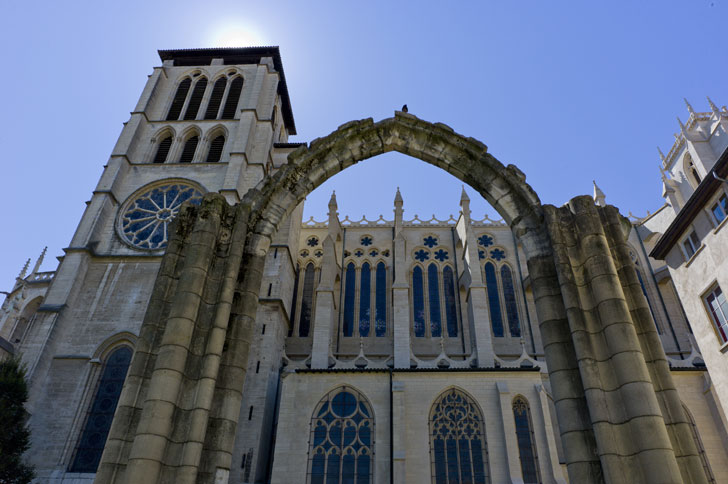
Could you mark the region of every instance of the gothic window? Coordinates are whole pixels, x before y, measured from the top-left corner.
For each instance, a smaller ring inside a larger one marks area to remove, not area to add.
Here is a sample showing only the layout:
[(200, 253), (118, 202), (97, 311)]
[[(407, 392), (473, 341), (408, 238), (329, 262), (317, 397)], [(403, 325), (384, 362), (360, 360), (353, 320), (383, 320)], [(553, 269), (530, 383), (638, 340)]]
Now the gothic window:
[(356, 271), (354, 263), (349, 262), (346, 271), (345, 285), (344, 304), (343, 327), (343, 336), (352, 336), (353, 334), (356, 290)]
[(183, 106), (187, 97), (188, 92), (191, 86), (191, 78), (185, 78), (178, 86), (177, 90), (174, 97), (167, 116), (165, 120), (175, 120), (179, 119)]
[(308, 263), (304, 272), (304, 279), (301, 303), (301, 311), (299, 321), (299, 337), (308, 337), (309, 335), (310, 325), (312, 313), (315, 277), (315, 268), (313, 263)]
[(537, 484), (541, 482), (538, 469), (536, 448), (535, 445), (535, 437), (532, 425), (529, 406), (525, 398), (518, 396), (513, 400), (513, 411), (515, 422), (517, 440), (524, 484)]
[(290, 316), (290, 327), (288, 333), (288, 337), (291, 337), (293, 334), (293, 323), (296, 313), (296, 309), (298, 293), (298, 289), (300, 272), (300, 267), (297, 263), (296, 267), (293, 290), (293, 298), (291, 303)]
[(446, 266), (443, 270), (443, 286), (445, 302), (445, 309), (448, 337), (457, 337), (458, 333), (457, 316), (456, 299), (457, 295), (453, 271), (450, 266)]
[(428, 298), (430, 313), (430, 328), (432, 337), (440, 337), (442, 333), (440, 307), (439, 284), (439, 280), (438, 267), (435, 263), (431, 263), (428, 268), (428, 286), (429, 298)]
[(128, 199), (121, 211), (118, 228), (120, 236), (129, 244), (139, 249), (161, 249), (166, 247), (168, 239), (168, 225), (178, 213), (183, 202), (187, 201), (198, 204), (202, 198), (201, 192), (196, 188), (183, 182), (168, 181), (162, 184), (146, 187)]
[(226, 77), (220, 77), (214, 84), (205, 114), (204, 119), (208, 120), (217, 118), (218, 113), (226, 87), (227, 83)]
[(387, 270), (384, 262), (378, 262), (376, 271), (375, 306), (375, 331), (378, 338), (386, 335), (387, 317), (387, 309), (386, 305), (387, 293)]
[(231, 83), (222, 113), (221, 119), (234, 119), (243, 85), (243, 77), (236, 77)]
[(715, 484), (716, 481), (711, 468), (695, 422), (693, 417), (687, 407), (683, 403), (683, 409), (689, 421), (692, 436), (700, 457), (707, 480), (709, 484)]
[(327, 394), (318, 405), (312, 417), (311, 426), (308, 474), (308, 484), (371, 484), (373, 475), (374, 449), (374, 416), (370, 405), (360, 393), (349, 387), (341, 387)]
[(701, 183), (701, 179), (698, 173), (691, 156), (688, 152), (684, 155), (683, 166), (686, 174), (686, 178), (688, 178), (690, 183), (693, 188), (697, 188), (697, 186)]
[(421, 267), (415, 266), (412, 277), (413, 297), (414, 332), (416, 337), (425, 337), (425, 320), (424, 297), (424, 288), (423, 273)]
[(163, 163), (166, 161), (172, 144), (173, 138), (171, 135), (168, 135), (159, 143), (155, 157), (153, 161), (155, 163)]
[(199, 140), (199, 136), (195, 135), (187, 139), (187, 141), (185, 142), (183, 150), (180, 156), (179, 163), (188, 163), (192, 162)]
[(369, 262), (365, 262), (361, 267), (360, 276), (360, 295), (359, 318), (359, 335), (363, 337), (369, 336), (371, 316), (371, 274)]
[(195, 120), (197, 116), (207, 84), (207, 79), (204, 77), (200, 77), (196, 82), (189, 100), (187, 108), (183, 120)]
[(498, 285), (495, 267), (492, 262), (485, 262), (485, 272), (487, 296), (490, 312), (492, 329), (494, 336), (499, 337), (504, 336), (504, 332), (502, 319)]
[(431, 469), (434, 484), (485, 484), (490, 482), (487, 455), (487, 445), (482, 413), (473, 400), (457, 389), (450, 389), (440, 396), (432, 407), (429, 417)]
[(515, 291), (511, 270), (506, 264), (501, 267), (501, 280), (503, 288), (504, 299), (506, 316), (508, 323), (510, 335), (513, 337), (521, 337), (521, 331), (516, 300)]
[(111, 353), (108, 357), (104, 365), (99, 383), (72, 463), (69, 469), (70, 472), (77, 472), (92, 473), (96, 472), (111, 425), (112, 421), (131, 359), (132, 349), (123, 345)]
[(225, 142), (225, 135), (219, 135), (213, 139), (210, 145), (206, 162), (216, 162), (220, 161), (222, 154), (223, 149)]

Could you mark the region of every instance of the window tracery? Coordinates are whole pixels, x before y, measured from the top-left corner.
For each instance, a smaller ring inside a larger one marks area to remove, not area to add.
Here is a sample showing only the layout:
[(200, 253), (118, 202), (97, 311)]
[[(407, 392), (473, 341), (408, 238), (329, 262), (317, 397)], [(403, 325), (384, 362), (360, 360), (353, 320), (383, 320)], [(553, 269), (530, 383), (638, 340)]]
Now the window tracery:
[(513, 401), (512, 405), (515, 422), (517, 441), (519, 450), (519, 454), (524, 484), (540, 484), (540, 479), (535, 441), (529, 406), (525, 398), (521, 396), (517, 396)]
[(374, 455), (374, 416), (371, 407), (363, 395), (350, 387), (341, 387), (327, 394), (318, 405), (311, 419), (308, 482), (314, 484), (367, 484), (372, 483)]
[(482, 413), (473, 400), (460, 390), (454, 388), (446, 391), (434, 403), (429, 417), (431, 468), (434, 484), (485, 484), (490, 482), (489, 474), (487, 444)]
[(121, 211), (119, 230), (122, 239), (136, 248), (153, 250), (166, 247), (168, 239), (168, 225), (177, 215), (182, 204), (186, 201), (197, 204), (202, 200), (202, 193), (192, 185), (182, 182), (169, 182), (143, 189), (140, 193), (132, 196)]

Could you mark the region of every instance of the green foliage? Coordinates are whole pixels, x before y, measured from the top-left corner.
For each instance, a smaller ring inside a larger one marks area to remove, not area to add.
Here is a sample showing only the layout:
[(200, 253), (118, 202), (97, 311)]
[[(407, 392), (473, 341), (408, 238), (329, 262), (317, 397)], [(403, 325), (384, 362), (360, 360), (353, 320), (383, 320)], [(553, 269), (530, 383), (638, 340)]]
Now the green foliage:
[(0, 420), (2, 427), (0, 434), (0, 484), (27, 484), (34, 478), (34, 472), (31, 466), (22, 462), (22, 454), (27, 451), (30, 445), (30, 433), (26, 426), (27, 414), (23, 406), (28, 398), (28, 390), (25, 378), (26, 370), (17, 357), (0, 361)]

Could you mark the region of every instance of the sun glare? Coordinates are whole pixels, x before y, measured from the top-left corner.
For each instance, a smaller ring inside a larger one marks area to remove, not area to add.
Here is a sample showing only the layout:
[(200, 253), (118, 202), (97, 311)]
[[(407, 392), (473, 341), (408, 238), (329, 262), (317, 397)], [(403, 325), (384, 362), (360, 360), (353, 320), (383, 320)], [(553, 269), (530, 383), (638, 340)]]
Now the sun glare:
[(256, 46), (263, 45), (262, 36), (255, 30), (248, 26), (240, 25), (227, 25), (220, 28), (216, 29), (212, 36), (212, 45), (219, 47), (235, 47)]

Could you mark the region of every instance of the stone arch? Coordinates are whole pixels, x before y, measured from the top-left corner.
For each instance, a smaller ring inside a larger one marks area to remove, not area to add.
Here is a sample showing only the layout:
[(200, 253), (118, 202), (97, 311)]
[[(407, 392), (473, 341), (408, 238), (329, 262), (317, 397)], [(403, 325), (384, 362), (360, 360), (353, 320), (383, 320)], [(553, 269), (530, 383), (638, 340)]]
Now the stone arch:
[[(488, 146), (475, 139), (461, 135), (442, 123), (430, 123), (407, 113), (396, 112), (395, 116), (375, 123), (371, 118), (344, 124), (328, 136), (314, 140), (307, 146), (303, 145), (290, 154), (287, 163), (273, 175), (266, 178), (244, 196), (242, 203), (251, 206), (250, 225), (254, 234), (270, 238), (282, 220), (312, 191), (331, 177), (360, 161), (391, 151), (397, 151), (441, 168), (471, 186), (483, 196), (503, 218), (523, 245), (526, 256), (539, 255), (548, 252), (548, 239), (543, 229), (543, 214), (539, 198), (525, 180), (525, 175), (514, 165), (505, 166), (486, 151)], [(256, 247), (249, 247), (247, 252), (256, 253)]]

